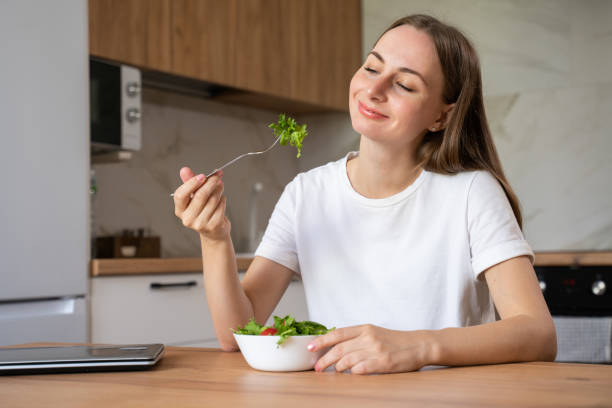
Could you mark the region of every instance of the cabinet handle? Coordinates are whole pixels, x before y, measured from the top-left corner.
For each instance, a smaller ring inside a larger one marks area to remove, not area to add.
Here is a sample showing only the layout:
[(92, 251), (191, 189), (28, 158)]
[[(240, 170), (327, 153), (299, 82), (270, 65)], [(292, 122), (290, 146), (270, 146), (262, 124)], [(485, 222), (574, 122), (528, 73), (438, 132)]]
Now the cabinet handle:
[(188, 281), (186, 282), (166, 283), (152, 282), (150, 285), (150, 289), (155, 290), (163, 289), (176, 288), (187, 288), (195, 286), (197, 286), (197, 282), (195, 281)]

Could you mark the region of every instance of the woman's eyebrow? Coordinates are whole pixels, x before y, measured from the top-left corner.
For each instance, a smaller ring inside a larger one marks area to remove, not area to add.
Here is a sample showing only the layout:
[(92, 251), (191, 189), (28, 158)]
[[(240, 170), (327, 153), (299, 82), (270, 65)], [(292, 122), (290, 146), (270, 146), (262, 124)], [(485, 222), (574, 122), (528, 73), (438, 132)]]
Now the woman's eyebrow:
[[(427, 83), (424, 78), (419, 72), (407, 67), (400, 67), (399, 70), (400, 72), (404, 72), (413, 74), (417, 76), (427, 85)], [(379, 53), (375, 51), (370, 51), (372, 52), (368, 53), (372, 55), (381, 61), (383, 63), (385, 62), (383, 58)]]

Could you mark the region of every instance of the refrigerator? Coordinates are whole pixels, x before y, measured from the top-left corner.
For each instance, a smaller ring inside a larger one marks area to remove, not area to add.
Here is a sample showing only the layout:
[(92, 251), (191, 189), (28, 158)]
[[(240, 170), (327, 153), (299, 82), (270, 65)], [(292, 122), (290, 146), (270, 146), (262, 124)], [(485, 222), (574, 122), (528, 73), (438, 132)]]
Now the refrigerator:
[(89, 249), (89, 162), (88, 29), (87, 0), (1, 0), (0, 5), (0, 298), (0, 346), (36, 342), (84, 342), (88, 340), (88, 323), (87, 300)]

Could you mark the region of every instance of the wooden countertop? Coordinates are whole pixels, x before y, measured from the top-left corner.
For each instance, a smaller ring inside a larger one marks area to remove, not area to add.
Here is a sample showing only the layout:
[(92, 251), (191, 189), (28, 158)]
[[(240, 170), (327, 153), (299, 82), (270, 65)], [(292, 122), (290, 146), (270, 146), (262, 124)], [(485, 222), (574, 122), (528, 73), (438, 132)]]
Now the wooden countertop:
[(418, 372), (369, 376), (360, 376), (327, 371), (322, 373), (308, 372), (284, 373), (260, 372), (250, 368), (239, 353), (229, 353), (214, 349), (168, 347), (165, 355), (156, 367), (146, 371), (0, 376), (0, 402), (7, 407), (120, 407), (293, 407), (353, 406), (366, 407), (432, 407), (453, 406), (476, 407), (565, 407), (610, 406), (612, 402), (612, 366), (537, 362), (529, 363), (467, 367), (426, 369)]
[[(135, 275), (140, 274), (156, 274), (202, 272), (202, 262), (200, 257), (194, 258), (142, 258), (96, 259), (92, 260), (90, 267), (91, 276)], [(576, 265), (585, 266), (612, 265), (612, 252), (608, 251), (595, 252), (591, 251), (584, 251), (580, 252), (536, 252), (535, 266), (561, 266)], [(247, 269), (253, 258), (252, 256), (237, 254), (237, 269), (243, 271)]]
[[(196, 272), (201, 273), (203, 269), (201, 257), (193, 258), (125, 258), (103, 259), (95, 259), (90, 262), (90, 272), (92, 277), (103, 276), (130, 275), (149, 274), (160, 274), (183, 273)], [(253, 258), (252, 256), (237, 256), (236, 258), (238, 271), (243, 271), (247, 270)]]

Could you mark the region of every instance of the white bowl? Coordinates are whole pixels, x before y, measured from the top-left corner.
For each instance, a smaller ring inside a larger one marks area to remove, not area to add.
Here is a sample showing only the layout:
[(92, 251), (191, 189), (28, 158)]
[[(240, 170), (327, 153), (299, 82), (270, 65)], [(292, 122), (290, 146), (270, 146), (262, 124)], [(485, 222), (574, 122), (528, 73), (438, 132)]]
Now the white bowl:
[(234, 337), (247, 363), (254, 369), (266, 371), (300, 371), (311, 370), (316, 362), (327, 350), (321, 350), (313, 352), (307, 350), (307, 345), (319, 335), (289, 336), (283, 344), (277, 345), (280, 336), (265, 336), (234, 334)]

